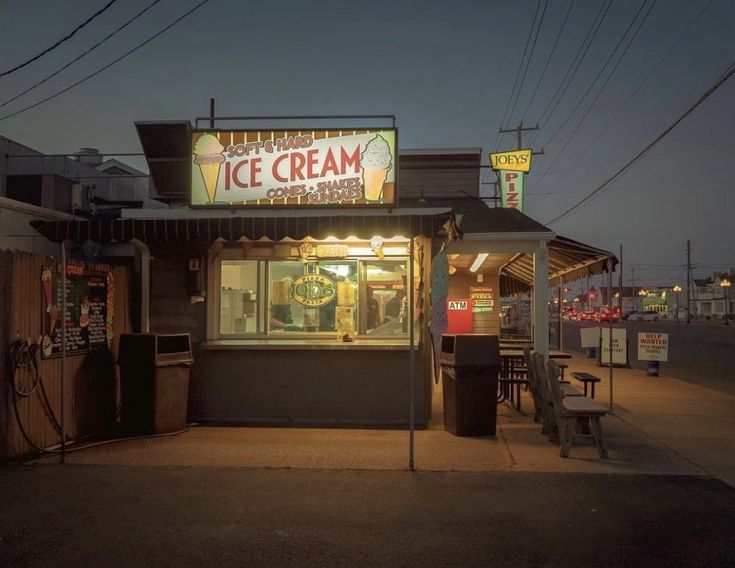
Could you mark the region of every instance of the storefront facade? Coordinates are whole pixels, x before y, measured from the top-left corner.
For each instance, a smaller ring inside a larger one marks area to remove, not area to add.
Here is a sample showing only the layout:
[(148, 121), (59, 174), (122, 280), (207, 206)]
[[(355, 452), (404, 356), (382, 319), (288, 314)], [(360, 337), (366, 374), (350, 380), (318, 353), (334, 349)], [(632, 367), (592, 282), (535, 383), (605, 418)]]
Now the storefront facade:
[[(374, 427), (425, 427), (431, 419), (431, 397), (439, 377), (435, 365), (436, 341), (455, 325), (463, 325), (462, 332), (500, 334), (500, 296), (515, 285), (534, 291), (532, 316), (535, 350), (548, 354), (548, 312), (546, 304), (550, 271), (548, 245), (556, 235), (515, 209), (489, 208), (478, 198), (400, 200), (395, 129), (331, 131), (192, 131), (187, 123), (137, 125), (157, 191), (188, 193), (189, 206), (160, 210), (128, 210), (116, 221), (38, 222), (34, 226), (51, 241), (98, 242), (107, 252), (133, 242), (140, 289), (140, 331), (155, 333), (190, 333), (194, 349), (189, 398), (189, 420), (207, 423)], [(530, 258), (531, 269), (515, 265)]]

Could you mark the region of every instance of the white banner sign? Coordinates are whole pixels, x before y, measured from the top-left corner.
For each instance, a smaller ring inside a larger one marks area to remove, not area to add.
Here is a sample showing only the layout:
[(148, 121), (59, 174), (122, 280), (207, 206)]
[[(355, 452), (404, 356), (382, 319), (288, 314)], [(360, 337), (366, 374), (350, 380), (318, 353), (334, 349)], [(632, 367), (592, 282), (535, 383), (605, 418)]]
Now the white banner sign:
[(668, 347), (669, 343), (668, 334), (662, 333), (638, 333), (638, 360), (645, 361), (668, 361)]
[(600, 333), (600, 327), (591, 327), (587, 328), (580, 328), (581, 338), (581, 347), (584, 348), (594, 347), (595, 348), (599, 347)]
[[(626, 365), (627, 363), (626, 328), (612, 328), (612, 365)], [(608, 365), (610, 362), (610, 329), (602, 328), (601, 337), (602, 335), (602, 348), (599, 361), (603, 365)]]

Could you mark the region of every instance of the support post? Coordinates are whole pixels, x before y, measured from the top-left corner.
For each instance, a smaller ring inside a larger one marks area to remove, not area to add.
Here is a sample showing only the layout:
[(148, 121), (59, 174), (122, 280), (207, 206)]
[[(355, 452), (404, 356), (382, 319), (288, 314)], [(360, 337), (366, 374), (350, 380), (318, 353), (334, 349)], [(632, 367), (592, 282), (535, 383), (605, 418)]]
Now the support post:
[(534, 255), (534, 335), (533, 339), (535, 352), (542, 353), (548, 359), (549, 353), (548, 278), (548, 250), (546, 241), (540, 240)]
[(559, 276), (558, 308), (558, 346), (560, 351), (563, 351), (563, 311), (564, 289), (564, 285), (563, 276)]
[(141, 251), (140, 272), (140, 333), (150, 333), (150, 267), (151, 257), (150, 250), (146, 244), (134, 238), (131, 242)]
[(410, 238), (410, 248), (407, 286), (409, 287), (406, 296), (409, 303), (407, 312), (409, 336), (409, 363), (410, 397), (409, 434), (409, 452), (408, 469), (415, 472), (414, 451), (415, 417), (415, 357), (414, 334), (414, 305), (415, 301), (414, 294), (414, 237)]
[(61, 442), (60, 463), (65, 464), (66, 444), (65, 421), (65, 393), (66, 371), (67, 346), (66, 337), (67, 285), (67, 265), (65, 241), (61, 241), (62, 276), (61, 281), (61, 357), (60, 384), (60, 426)]
[(608, 312), (609, 345), (609, 409), (612, 413), (613, 407), (613, 329), (612, 306), (612, 256), (608, 260), (608, 299), (610, 304)]

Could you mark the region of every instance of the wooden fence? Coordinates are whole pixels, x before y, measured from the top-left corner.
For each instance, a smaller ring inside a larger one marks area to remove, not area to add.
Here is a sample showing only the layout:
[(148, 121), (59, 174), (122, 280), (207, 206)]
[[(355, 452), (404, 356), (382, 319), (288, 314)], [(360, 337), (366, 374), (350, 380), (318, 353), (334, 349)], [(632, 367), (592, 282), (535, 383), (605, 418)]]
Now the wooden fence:
[[(43, 301), (41, 275), (43, 268), (59, 262), (50, 257), (18, 251), (0, 251), (0, 357), (2, 380), (0, 391), (0, 457), (22, 456), (31, 452), (33, 447), (25, 440), (18, 426), (13, 399), (17, 402), (18, 417), (30, 440), (38, 447), (45, 448), (58, 444), (61, 438), (43, 401), (40, 384), (29, 397), (20, 397), (14, 393), (11, 382), (13, 373), (8, 365), (9, 346), (16, 339), (38, 341), (42, 334)], [(65, 368), (65, 430), (74, 439), (97, 432), (114, 424), (119, 395), (119, 380), (115, 363), (120, 334), (131, 332), (131, 275), (126, 267), (87, 263), (87, 268), (92, 270), (111, 271), (114, 279), (113, 340), (111, 351), (95, 352), (67, 356)], [(59, 418), (61, 407), (61, 358), (40, 359), (39, 368), (46, 394), (54, 414)], [(32, 375), (28, 369), (19, 369), (13, 378), (17, 385), (31, 387)]]

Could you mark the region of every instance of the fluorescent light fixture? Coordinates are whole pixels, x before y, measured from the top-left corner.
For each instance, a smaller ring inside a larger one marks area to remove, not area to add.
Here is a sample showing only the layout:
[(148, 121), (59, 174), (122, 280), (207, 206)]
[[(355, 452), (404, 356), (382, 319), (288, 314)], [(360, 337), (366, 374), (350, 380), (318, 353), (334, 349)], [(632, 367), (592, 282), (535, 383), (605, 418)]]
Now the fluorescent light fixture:
[(476, 272), (485, 261), (489, 255), (489, 253), (479, 253), (476, 257), (473, 263), (470, 268), (470, 272)]

